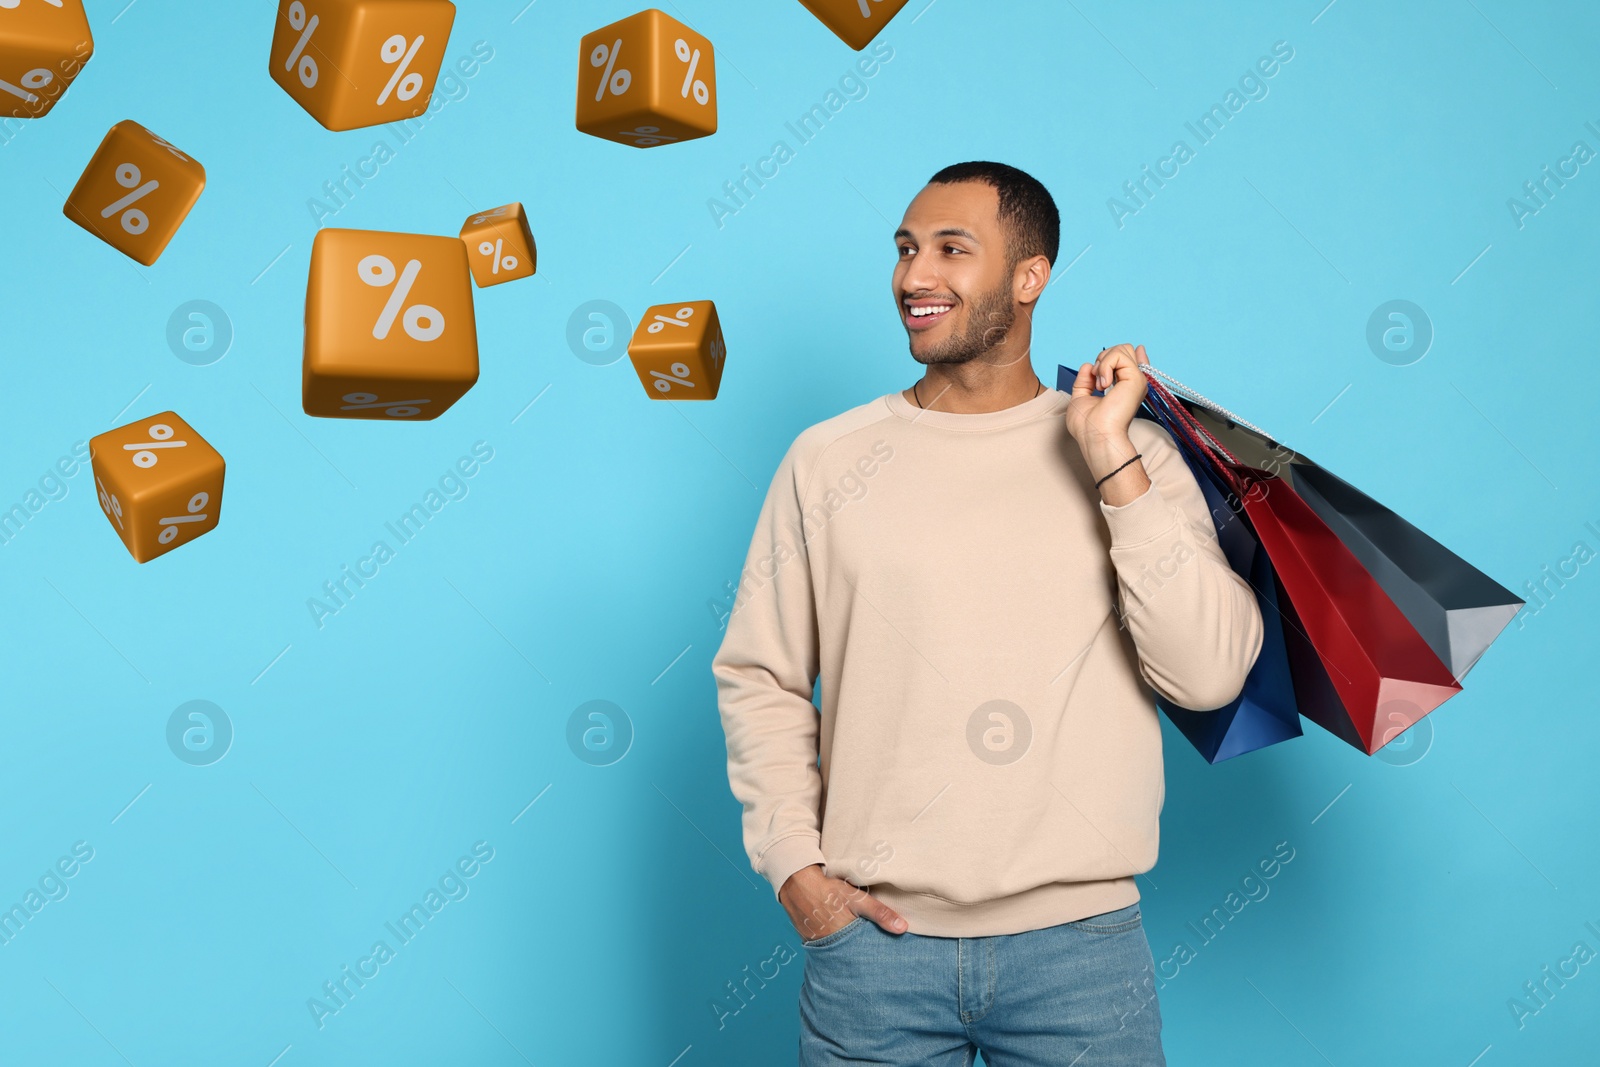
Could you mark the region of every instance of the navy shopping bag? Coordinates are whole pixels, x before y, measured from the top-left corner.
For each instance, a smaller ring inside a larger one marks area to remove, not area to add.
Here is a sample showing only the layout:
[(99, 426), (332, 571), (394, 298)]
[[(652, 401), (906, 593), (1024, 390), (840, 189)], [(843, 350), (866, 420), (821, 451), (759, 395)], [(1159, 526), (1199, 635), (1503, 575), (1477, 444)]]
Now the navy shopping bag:
[[(1239, 696), (1229, 704), (1214, 710), (1197, 711), (1184, 708), (1156, 693), (1156, 704), (1207, 761), (1214, 764), (1303, 734), (1291, 675), (1283, 627), (1287, 623), (1279, 608), (1277, 579), (1271, 563), (1229, 489), (1218, 481), (1205, 462), (1196, 460), (1184, 435), (1171, 430), (1161, 399), (1151, 392), (1136, 416), (1154, 421), (1168, 430), (1206, 499), (1218, 542), (1232, 569), (1249, 583), (1256, 595), (1263, 623), (1262, 647)], [(1076, 368), (1058, 367), (1058, 389), (1070, 392), (1076, 377)]]

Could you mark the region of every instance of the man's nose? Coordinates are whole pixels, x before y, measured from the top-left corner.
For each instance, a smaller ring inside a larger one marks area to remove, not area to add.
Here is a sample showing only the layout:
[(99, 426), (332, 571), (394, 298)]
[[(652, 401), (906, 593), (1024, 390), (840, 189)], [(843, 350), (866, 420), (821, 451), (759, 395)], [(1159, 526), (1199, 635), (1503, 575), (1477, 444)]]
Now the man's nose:
[(906, 266), (902, 281), (902, 287), (908, 294), (924, 290), (931, 290), (937, 288), (941, 279), (929, 258), (920, 251), (905, 260)]

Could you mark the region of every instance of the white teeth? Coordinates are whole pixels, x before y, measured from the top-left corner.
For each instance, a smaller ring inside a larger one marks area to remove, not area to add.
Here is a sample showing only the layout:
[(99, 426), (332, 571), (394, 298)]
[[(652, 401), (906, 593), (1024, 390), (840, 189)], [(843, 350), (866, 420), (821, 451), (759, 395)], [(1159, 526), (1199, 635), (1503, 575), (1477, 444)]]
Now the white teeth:
[(915, 307), (910, 308), (910, 314), (914, 317), (921, 317), (950, 310), (950, 306), (947, 305), (943, 306)]

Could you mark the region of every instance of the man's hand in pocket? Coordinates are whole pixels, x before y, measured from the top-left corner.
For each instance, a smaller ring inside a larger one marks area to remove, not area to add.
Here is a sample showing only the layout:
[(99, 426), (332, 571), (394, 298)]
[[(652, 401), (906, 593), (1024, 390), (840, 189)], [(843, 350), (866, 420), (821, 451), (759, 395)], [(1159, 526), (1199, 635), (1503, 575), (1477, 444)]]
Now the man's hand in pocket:
[(898, 934), (907, 930), (907, 923), (898, 913), (863, 889), (844, 880), (827, 876), (821, 864), (813, 864), (796, 872), (787, 879), (779, 891), (778, 898), (803, 941), (815, 941), (845, 926), (858, 915), (876, 923), (888, 932)]

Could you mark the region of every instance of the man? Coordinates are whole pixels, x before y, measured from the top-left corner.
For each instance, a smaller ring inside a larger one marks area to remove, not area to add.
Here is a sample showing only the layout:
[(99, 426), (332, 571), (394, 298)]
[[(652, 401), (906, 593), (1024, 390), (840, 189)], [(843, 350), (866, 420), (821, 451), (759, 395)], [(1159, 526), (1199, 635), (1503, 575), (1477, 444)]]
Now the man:
[(1080, 367), (1070, 396), (1044, 387), (1030, 364), (1031, 318), (1059, 248), (1059, 215), (1049, 192), (1025, 172), (981, 161), (942, 169), (912, 201), (897, 232), (892, 290), (921, 380), (803, 430), (781, 461), (761, 510), (723, 643), (713, 660), (733, 794), (742, 804), (744, 846), (803, 939), (801, 1064), (968, 1065), (976, 1048), (994, 1065), (1164, 1065), (1151, 952), (1142, 927), (1135, 876), (1155, 865), (1164, 788), (1160, 728), (1152, 688), (1183, 707), (1209, 711), (1235, 700), (1260, 649), (1263, 625), (1253, 592), (1224, 559), (1200, 488), (1164, 429), (1134, 415), (1146, 391), (1144, 348), (1116, 345)]

